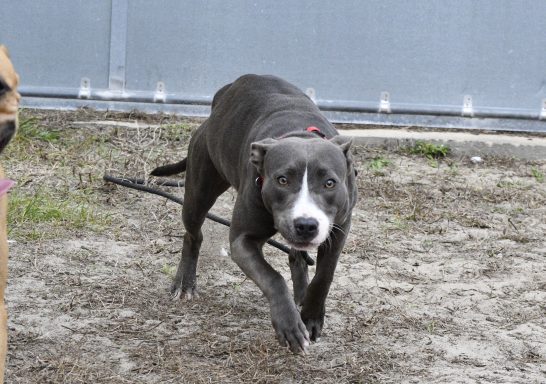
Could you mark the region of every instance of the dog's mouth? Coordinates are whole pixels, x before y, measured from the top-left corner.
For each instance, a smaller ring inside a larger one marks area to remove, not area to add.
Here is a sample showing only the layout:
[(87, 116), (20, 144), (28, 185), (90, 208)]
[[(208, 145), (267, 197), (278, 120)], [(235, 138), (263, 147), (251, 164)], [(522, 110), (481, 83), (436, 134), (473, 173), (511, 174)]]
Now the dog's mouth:
[(14, 136), (16, 129), (16, 122), (14, 121), (9, 121), (4, 123), (0, 123), (0, 154), (10, 141), (13, 136)]
[(283, 236), (286, 241), (291, 248), (301, 251), (316, 251), (318, 248), (322, 243), (318, 242), (314, 239), (309, 241), (304, 241), (295, 239), (291, 237)]
[(312, 238), (303, 238), (295, 233), (293, 229), (287, 230), (279, 229), (277, 226), (276, 228), (279, 234), (283, 237), (289, 247), (301, 251), (309, 251), (313, 252), (317, 250), (321, 245), (326, 240), (319, 236), (316, 236)]
[(290, 247), (299, 251), (316, 251), (320, 244), (316, 244), (308, 242), (306, 243), (300, 243), (288, 242)]

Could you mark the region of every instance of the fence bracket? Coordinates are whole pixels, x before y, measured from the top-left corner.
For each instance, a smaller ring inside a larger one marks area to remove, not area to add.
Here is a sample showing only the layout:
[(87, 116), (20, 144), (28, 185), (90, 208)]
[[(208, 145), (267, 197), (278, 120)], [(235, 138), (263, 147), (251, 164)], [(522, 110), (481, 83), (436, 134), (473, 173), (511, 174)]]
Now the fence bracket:
[(473, 117), (474, 115), (473, 105), (472, 96), (470, 95), (465, 95), (463, 99), (462, 116), (467, 117)]
[(390, 95), (389, 92), (383, 91), (385, 92), (381, 92), (380, 98), (379, 109), (379, 113), (391, 113)]
[(91, 90), (90, 79), (85, 77), (81, 79), (79, 91), (78, 96), (78, 98), (87, 99), (89, 99), (91, 95)]
[(154, 94), (154, 102), (158, 102), (165, 103), (166, 101), (165, 83), (161, 81), (159, 81), (156, 86), (156, 90)]

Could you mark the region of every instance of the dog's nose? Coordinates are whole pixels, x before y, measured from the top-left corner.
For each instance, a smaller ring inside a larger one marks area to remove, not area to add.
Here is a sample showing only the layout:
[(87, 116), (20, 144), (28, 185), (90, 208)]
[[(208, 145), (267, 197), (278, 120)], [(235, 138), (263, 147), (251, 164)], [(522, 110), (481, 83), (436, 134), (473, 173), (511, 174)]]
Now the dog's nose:
[(298, 236), (306, 240), (309, 240), (315, 237), (318, 233), (318, 228), (319, 224), (317, 220), (313, 218), (300, 217), (294, 220), (294, 227)]

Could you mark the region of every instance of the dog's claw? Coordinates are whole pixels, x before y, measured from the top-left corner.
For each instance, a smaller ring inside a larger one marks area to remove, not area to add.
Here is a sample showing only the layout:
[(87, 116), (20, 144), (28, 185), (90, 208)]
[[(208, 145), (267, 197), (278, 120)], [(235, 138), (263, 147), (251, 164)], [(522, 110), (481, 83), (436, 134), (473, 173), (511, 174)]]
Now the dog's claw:
[(309, 307), (304, 305), (301, 311), (301, 318), (307, 329), (310, 340), (314, 342), (318, 341), (321, 335), (324, 323), (324, 307), (316, 309), (316, 307), (310, 312)]
[(176, 288), (171, 291), (171, 296), (174, 302), (175, 301), (179, 300), (186, 301), (191, 301), (195, 300), (199, 298), (199, 296), (195, 288), (185, 291), (180, 288)]
[(191, 289), (193, 290), (186, 291), (183, 299), (186, 301), (191, 301), (196, 300), (200, 297), (195, 289)]
[(171, 297), (173, 301), (179, 300), (181, 295), (181, 291), (180, 289), (176, 289), (171, 291)]
[(320, 321), (307, 321), (306, 325), (308, 332), (309, 337), (311, 341), (315, 342), (319, 341), (321, 335), (322, 329), (322, 324), (320, 324)]
[(296, 333), (291, 333), (287, 332), (287, 333), (278, 336), (278, 339), (281, 346), (289, 348), (293, 353), (300, 354), (307, 354), (307, 348), (309, 347), (310, 343), (308, 339), (303, 337), (301, 333), (300, 334)]

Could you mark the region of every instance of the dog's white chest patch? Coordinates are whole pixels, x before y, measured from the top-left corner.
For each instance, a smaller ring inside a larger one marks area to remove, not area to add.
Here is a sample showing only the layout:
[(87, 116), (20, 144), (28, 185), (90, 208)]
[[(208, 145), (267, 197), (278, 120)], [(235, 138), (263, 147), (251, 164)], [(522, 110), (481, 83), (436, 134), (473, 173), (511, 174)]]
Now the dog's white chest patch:
[(302, 182), (302, 186), (293, 208), (292, 216), (293, 220), (300, 218), (314, 218), (319, 224), (317, 236), (311, 241), (318, 246), (318, 245), (325, 241), (329, 233), (330, 221), (324, 212), (316, 203), (313, 199), (309, 190), (308, 175), (307, 169), (306, 167)]

